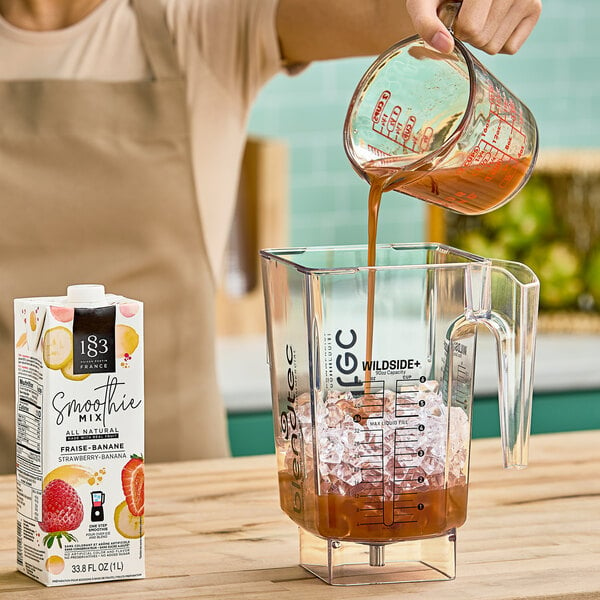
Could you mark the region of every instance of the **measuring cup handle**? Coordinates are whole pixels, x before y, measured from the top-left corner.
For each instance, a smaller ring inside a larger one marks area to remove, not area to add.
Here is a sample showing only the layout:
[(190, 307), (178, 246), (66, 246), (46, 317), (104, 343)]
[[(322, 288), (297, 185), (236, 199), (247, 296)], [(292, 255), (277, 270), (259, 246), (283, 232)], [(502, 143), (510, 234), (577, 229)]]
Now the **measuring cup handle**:
[(441, 21), (452, 34), (454, 33), (454, 24), (459, 12), (462, 5), (462, 0), (451, 0), (441, 5), (438, 15)]

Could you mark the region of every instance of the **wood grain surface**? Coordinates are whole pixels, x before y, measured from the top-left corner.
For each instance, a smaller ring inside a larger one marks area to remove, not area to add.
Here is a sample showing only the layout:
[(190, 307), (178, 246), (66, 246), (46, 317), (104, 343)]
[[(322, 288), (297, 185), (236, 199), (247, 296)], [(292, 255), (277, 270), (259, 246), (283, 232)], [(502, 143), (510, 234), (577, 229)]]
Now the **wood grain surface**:
[(170, 464), (147, 465), (147, 579), (47, 588), (15, 571), (15, 477), (0, 476), (0, 598), (10, 600), (66, 599), (107, 600), (193, 599), (310, 600), (354, 598), (436, 600), (600, 600), (600, 431), (533, 436), (528, 470), (507, 472), (501, 468), (500, 442), (495, 439), (473, 441), (468, 521), (458, 532), (456, 581), (446, 582), (347, 587), (330, 587), (298, 567), (297, 532), (293, 523), (279, 510), (274, 456), (264, 456)]

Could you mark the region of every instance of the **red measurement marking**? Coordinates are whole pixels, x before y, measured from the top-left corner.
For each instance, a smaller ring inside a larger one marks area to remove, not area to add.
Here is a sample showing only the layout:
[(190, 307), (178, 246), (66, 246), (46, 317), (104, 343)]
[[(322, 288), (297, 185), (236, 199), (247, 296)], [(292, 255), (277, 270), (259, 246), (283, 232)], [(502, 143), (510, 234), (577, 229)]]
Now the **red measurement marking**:
[(387, 103), (391, 97), (391, 92), (387, 90), (384, 90), (381, 95), (377, 103), (373, 112), (372, 119), (373, 123), (378, 123), (384, 110)]
[(407, 141), (411, 134), (413, 130), (414, 126), (416, 122), (416, 117), (412, 114), (408, 119), (405, 125), (404, 129), (402, 133), (402, 138), (406, 141)]
[(390, 133), (394, 131), (398, 122), (398, 119), (403, 109), (399, 106), (395, 106), (392, 111), (387, 123), (387, 129)]

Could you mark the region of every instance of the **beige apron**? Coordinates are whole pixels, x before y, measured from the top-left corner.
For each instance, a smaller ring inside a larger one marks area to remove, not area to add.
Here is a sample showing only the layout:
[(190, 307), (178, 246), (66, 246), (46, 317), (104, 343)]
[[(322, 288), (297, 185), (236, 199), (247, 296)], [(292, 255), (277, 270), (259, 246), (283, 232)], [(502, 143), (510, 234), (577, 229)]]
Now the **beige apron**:
[(151, 461), (215, 457), (227, 455), (226, 420), (214, 369), (214, 288), (203, 242), (191, 166), (185, 87), (159, 0), (132, 0), (140, 28), (141, 39), (154, 76), (153, 80), (112, 83), (74, 80), (0, 81), (0, 199), (2, 210), (0, 244), (0, 472), (14, 470), (13, 297), (64, 295), (68, 283), (103, 283), (108, 291), (139, 299), (145, 303), (146, 458)]

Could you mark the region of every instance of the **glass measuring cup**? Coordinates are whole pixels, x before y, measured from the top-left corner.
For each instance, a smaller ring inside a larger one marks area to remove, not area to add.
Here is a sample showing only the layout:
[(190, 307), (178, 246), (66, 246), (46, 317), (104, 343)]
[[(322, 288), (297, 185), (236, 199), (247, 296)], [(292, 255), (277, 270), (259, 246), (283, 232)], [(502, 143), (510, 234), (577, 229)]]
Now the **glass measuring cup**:
[(382, 54), (367, 71), (359, 83), (351, 100), (344, 125), (344, 148), (355, 170), (370, 183), (378, 182), (384, 191), (395, 190), (463, 214), (481, 214), (495, 209), (509, 201), (527, 181), (533, 169), (538, 151), (537, 125), (531, 111), (475, 58), (458, 39), (452, 54), (442, 54), (428, 46), (421, 37), (416, 36), (397, 43)]
[[(493, 261), (438, 244), (379, 245), (377, 267), (367, 267), (367, 246), (269, 250), (261, 252), (267, 319), (268, 359), (270, 367), (281, 508), (300, 528), (300, 564), (323, 580), (335, 585), (445, 579), (455, 576), (455, 531), (466, 519), (467, 505), (471, 409), (478, 324), (489, 328), (497, 341), (502, 442), (506, 467), (521, 467), (527, 464), (538, 287), (536, 276), (523, 264)], [(376, 271), (372, 355), (367, 364), (367, 305), (369, 273)]]

